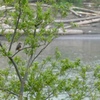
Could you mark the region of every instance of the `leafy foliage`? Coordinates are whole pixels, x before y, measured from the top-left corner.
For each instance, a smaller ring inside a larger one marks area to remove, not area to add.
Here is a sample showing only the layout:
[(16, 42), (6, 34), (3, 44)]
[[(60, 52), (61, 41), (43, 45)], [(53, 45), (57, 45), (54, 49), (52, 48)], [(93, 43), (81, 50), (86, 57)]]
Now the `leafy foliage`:
[[(69, 4), (63, 6), (61, 3), (61, 5), (49, 6), (49, 7), (45, 9), (42, 7), (42, 3), (38, 2), (34, 8), (34, 9), (30, 6), (27, 0), (18, 0), (14, 2), (12, 1), (14, 0), (6, 0), (4, 4), (6, 4), (6, 6), (11, 5), (15, 6), (12, 9), (7, 11), (7, 15), (5, 18), (4, 23), (10, 25), (13, 30), (13, 31), (5, 33), (5, 29), (2, 28), (2, 33), (6, 38), (8, 42), (8, 47), (6, 44), (0, 43), (0, 55), (3, 57), (7, 58), (8, 64), (11, 67), (3, 69), (0, 69), (0, 99), (12, 100), (16, 99), (21, 100), (51, 100), (58, 97), (60, 95), (64, 94), (66, 95), (62, 99), (80, 100), (85, 99), (85, 97), (95, 98), (98, 95), (94, 95), (93, 96), (92, 91), (100, 93), (100, 76), (99, 74), (100, 70), (100, 66), (98, 66), (94, 69), (94, 73), (93, 77), (95, 77), (94, 83), (89, 84), (93, 86), (94, 90), (91, 89), (87, 82), (88, 82), (88, 76), (87, 74), (90, 69), (92, 69), (88, 66), (82, 66), (79, 59), (75, 60), (77, 61), (72, 61), (67, 58), (62, 59), (61, 54), (57, 47), (53, 58), (49, 56), (41, 61), (36, 60), (41, 53), (57, 36), (57, 32), (59, 28), (63, 26), (62, 24), (58, 24), (54, 23), (54, 18), (56, 17), (54, 13), (57, 12), (61, 13), (62, 15), (66, 15), (65, 11), (69, 11), (68, 10), (70, 6)], [(15, 44), (14, 43), (18, 42), (22, 35), (25, 37), (22, 41), (23, 46), (17, 51), (15, 53), (12, 49), (12, 48)], [(25, 55), (24, 59), (20, 54), (20, 52)], [(4, 17), (3, 14), (0, 16)], [(50, 28), (47, 27), (49, 26)]]

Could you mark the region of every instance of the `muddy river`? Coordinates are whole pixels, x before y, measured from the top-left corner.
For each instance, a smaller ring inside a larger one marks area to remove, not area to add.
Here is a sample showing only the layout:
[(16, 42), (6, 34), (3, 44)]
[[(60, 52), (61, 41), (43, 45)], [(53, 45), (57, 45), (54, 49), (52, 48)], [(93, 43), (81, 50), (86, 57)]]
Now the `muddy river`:
[[(40, 60), (48, 56), (49, 55), (53, 56), (54, 54), (55, 48), (58, 47), (61, 53), (63, 58), (67, 58), (66, 57), (72, 60), (74, 60), (78, 58), (80, 58), (82, 62), (95, 64), (98, 63), (96, 64), (100, 63), (100, 35), (97, 34), (97, 35), (92, 34), (94, 35), (89, 34), (91, 35), (72, 35), (60, 36), (53, 41), (41, 54), (38, 59)], [(7, 64), (5, 58), (4, 59), (1, 55), (0, 57), (0, 67), (4, 67), (8, 65)], [(6, 42), (5, 39), (2, 37), (0, 37), (0, 41), (3, 43), (7, 44), (7, 40)], [(15, 52), (15, 50), (17, 43), (14, 43), (13, 46), (12, 51)], [(24, 57), (25, 55), (22, 54), (22, 53), (18, 53)]]

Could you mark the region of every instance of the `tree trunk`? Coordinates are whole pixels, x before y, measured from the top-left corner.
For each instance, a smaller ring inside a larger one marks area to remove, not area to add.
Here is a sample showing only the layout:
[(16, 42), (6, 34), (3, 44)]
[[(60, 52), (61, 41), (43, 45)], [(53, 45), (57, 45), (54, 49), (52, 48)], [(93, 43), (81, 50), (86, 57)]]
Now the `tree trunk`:
[(25, 100), (23, 98), (24, 86), (24, 82), (22, 82), (21, 85), (19, 95), (18, 100)]

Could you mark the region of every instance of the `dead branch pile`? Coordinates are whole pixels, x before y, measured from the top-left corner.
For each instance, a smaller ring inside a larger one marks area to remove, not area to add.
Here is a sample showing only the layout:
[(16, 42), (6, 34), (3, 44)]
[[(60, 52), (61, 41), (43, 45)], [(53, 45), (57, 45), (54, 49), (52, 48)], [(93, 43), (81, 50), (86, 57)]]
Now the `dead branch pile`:
[(80, 34), (85, 33), (81, 31), (83, 30), (79, 31), (81, 30), (75, 30), (73, 31), (72, 27), (74, 26), (78, 26), (78, 27), (89, 24), (94, 23), (100, 23), (100, 11), (96, 11), (88, 9), (77, 7), (72, 7), (71, 6), (70, 11), (73, 15), (77, 17), (78, 18), (72, 19), (60, 20), (56, 20), (54, 21), (58, 23), (63, 22), (64, 24), (65, 31), (66, 30), (70, 31), (68, 32), (73, 32), (69, 34), (73, 34), (76, 33), (76, 34), (80, 32)]
[[(63, 22), (64, 24), (65, 31), (64, 31), (61, 29), (58, 30), (58, 33), (61, 34), (61, 33), (64, 34), (78, 34), (76, 33), (81, 34), (85, 33), (81, 30), (78, 30), (74, 29), (76, 30), (71, 29), (75, 26), (81, 27), (80, 26), (89, 24), (93, 23), (97, 23), (99, 22), (100, 24), (100, 11), (96, 11), (88, 9), (77, 7), (72, 7), (71, 6), (70, 11), (73, 15), (77, 17), (78, 18), (72, 19), (67, 19), (66, 17), (66, 20), (60, 20), (62, 19), (56, 20), (54, 21), (58, 23)], [(13, 30), (12, 26), (9, 25), (4, 23), (5, 18), (6, 19), (5, 15), (4, 17), (0, 18), (0, 32), (2, 32), (2, 28), (4, 32), (5, 30), (5, 33), (9, 32), (13, 32)], [(12, 7), (8, 7), (2, 6), (1, 8), (0, 6), (0, 11), (4, 11), (9, 10), (13, 11), (15, 9)], [(49, 25), (45, 28), (50, 29), (51, 26)], [(7, 19), (11, 20), (13, 19), (9, 18)], [(46, 7), (48, 7), (47, 5)]]

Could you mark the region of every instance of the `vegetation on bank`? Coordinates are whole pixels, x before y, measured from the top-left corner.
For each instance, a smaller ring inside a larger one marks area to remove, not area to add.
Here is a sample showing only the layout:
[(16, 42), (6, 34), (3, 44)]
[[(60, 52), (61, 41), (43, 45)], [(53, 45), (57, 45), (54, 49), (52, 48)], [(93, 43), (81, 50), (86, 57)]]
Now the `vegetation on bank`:
[[(70, 5), (63, 9), (63, 6), (58, 5), (48, 8), (44, 11), (41, 5), (42, 4), (38, 2), (36, 8), (34, 9), (30, 7), (28, 1), (26, 0), (18, 0), (13, 4), (14, 6), (14, 11), (13, 8), (11, 13), (7, 10), (0, 15), (5, 18), (6, 18), (5, 23), (9, 24), (10, 25), (14, 28), (14, 33), (13, 31), (12, 36), (8, 34), (5, 35), (6, 38), (8, 42), (8, 44), (4, 44), (1, 40), (0, 43), (0, 57), (2, 57), (6, 58), (8, 63), (8, 67), (4, 69), (0, 69), (0, 99), (3, 100), (15, 100), (13, 99), (22, 100), (51, 100), (55, 98), (59, 98), (59, 95), (66, 95), (61, 98), (63, 100), (71, 99), (69, 100), (81, 100), (85, 98), (90, 98), (88, 99), (96, 100), (99, 98), (100, 90), (100, 66), (94, 67), (87, 66), (81, 65), (81, 63), (79, 59), (75, 60), (77, 61), (72, 61), (67, 58), (62, 59), (61, 54), (57, 48), (55, 51), (55, 53), (53, 57), (49, 56), (40, 61), (36, 60), (44, 49), (56, 38), (58, 37), (56, 34), (58, 29), (62, 27), (63, 29), (63, 24), (56, 24), (54, 21), (54, 16), (56, 16), (59, 8), (62, 15), (65, 15), (64, 10), (66, 10), (65, 12), (69, 10), (68, 8)], [(22, 34), (17, 30), (23, 30), (23, 31), (25, 35), (26, 36), (22, 42), (23, 46), (19, 47), (15, 53), (12, 49), (12, 48), (15, 42), (19, 43), (19, 38), (20, 38)], [(13, 1), (14, 0), (5, 0), (4, 4), (7, 6), (8, 5), (12, 5)], [(24, 58), (20, 55), (17, 54), (21, 53), (25, 54), (26, 58)], [(53, 25), (54, 26), (47, 30), (46, 27), (49, 25)], [(9, 15), (12, 19), (13, 20), (9, 20)], [(4, 31), (0, 32), (3, 34)], [(93, 79), (95, 80), (89, 80), (91, 79), (89, 78)], [(92, 73), (88, 73), (91, 72), (92, 70)], [(6, 66), (1, 66), (4, 67)]]

